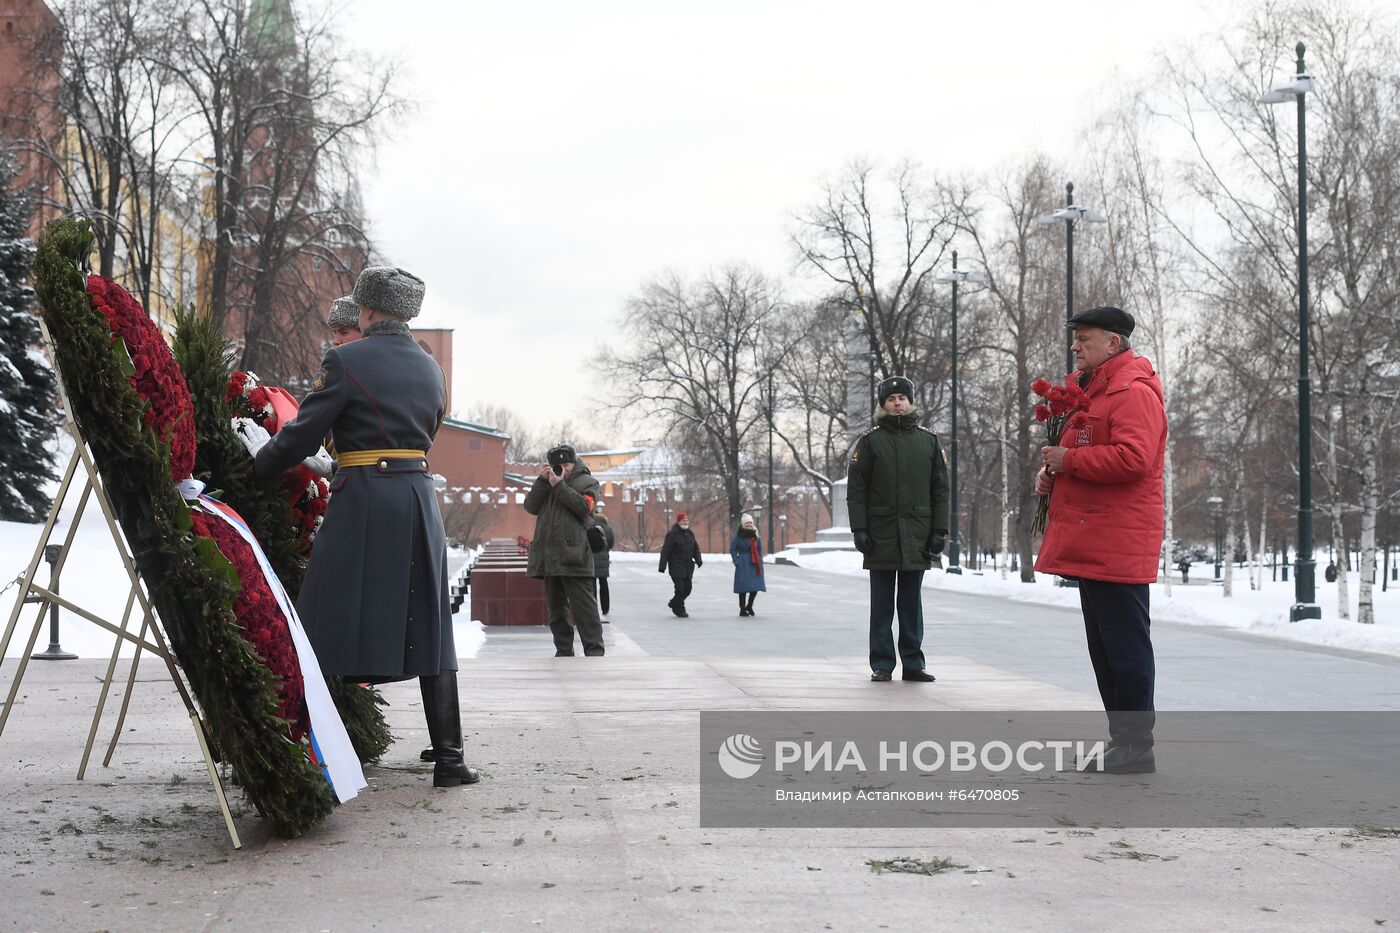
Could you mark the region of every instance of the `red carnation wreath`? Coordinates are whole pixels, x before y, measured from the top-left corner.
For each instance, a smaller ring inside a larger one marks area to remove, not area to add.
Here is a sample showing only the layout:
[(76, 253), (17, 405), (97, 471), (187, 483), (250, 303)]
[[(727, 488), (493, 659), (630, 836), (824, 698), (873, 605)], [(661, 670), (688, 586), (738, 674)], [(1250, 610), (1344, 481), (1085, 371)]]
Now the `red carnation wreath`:
[(300, 741), (310, 727), (298, 657), (286, 620), (276, 598), (267, 584), (259, 564), (247, 542), (226, 521), (193, 509), (190, 517), (198, 535), (212, 539), (222, 555), (232, 564), (243, 586), (234, 604), (234, 614), (243, 633), (259, 657), (277, 679), (276, 688), (280, 704), (279, 715), (290, 723), (292, 741)]
[[(128, 379), (136, 393), (148, 404), (142, 419), (170, 449), (174, 483), (191, 477), (195, 461), (196, 436), (192, 400), (183, 373), (163, 336), (136, 299), (117, 283), (94, 274), (87, 278), (87, 290), (95, 308), (106, 317), (115, 339), (122, 343), (134, 369)], [(190, 517), (196, 534), (211, 539), (234, 568), (242, 586), (234, 605), (234, 616), (251, 646), (276, 678), (282, 717), (290, 722), (292, 738), (300, 741), (308, 726), (301, 671), (286, 620), (248, 544), (226, 523), (194, 510)]]
[(87, 290), (95, 308), (107, 318), (114, 337), (122, 342), (134, 368), (129, 380), (136, 393), (148, 404), (142, 420), (171, 449), (172, 481), (178, 482), (191, 476), (195, 461), (195, 429), (192, 400), (183, 375), (160, 331), (135, 298), (117, 283), (97, 275), (90, 275), (87, 280)]

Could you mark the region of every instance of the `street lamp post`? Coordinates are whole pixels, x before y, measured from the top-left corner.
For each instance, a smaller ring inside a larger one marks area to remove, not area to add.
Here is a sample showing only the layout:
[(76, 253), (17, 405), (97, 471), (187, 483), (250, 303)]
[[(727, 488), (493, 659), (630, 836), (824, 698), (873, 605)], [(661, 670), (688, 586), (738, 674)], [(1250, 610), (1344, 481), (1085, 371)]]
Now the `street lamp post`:
[(1270, 91), (1259, 98), (1260, 103), (1275, 104), (1296, 100), (1297, 115), (1298, 233), (1299, 399), (1299, 498), (1297, 520), (1297, 544), (1295, 582), (1295, 603), (1290, 609), (1290, 621), (1321, 618), (1321, 609), (1315, 599), (1315, 562), (1313, 554), (1311, 491), (1309, 340), (1306, 143), (1305, 96), (1315, 88), (1313, 78), (1307, 74), (1304, 61), (1305, 45), (1299, 41), (1295, 48), (1297, 54), (1295, 79), (1290, 83)]
[(1213, 520), (1215, 542), (1214, 569), (1214, 581), (1219, 582), (1221, 578), (1221, 551), (1223, 547), (1223, 531), (1222, 526), (1223, 518), (1222, 497), (1212, 496), (1206, 500)]
[(778, 516), (781, 528), (781, 543), (782, 549), (786, 550), (786, 524), (788, 517), (785, 513)]
[(639, 496), (635, 504), (638, 522), (638, 552), (644, 552), (645, 548), (644, 515), (645, 500)]
[(767, 399), (768, 445), (767, 481), (768, 492), (767, 550), (770, 554), (774, 552), (774, 514), (776, 510), (772, 507), (774, 502), (774, 465), (773, 442), (774, 427), (773, 390), (773, 372), (770, 364), (767, 370)]
[[(1066, 228), (1066, 318), (1067, 322), (1073, 315), (1073, 237), (1075, 224), (1081, 221), (1089, 223), (1106, 223), (1106, 217), (1099, 213), (1075, 204), (1073, 198), (1074, 185), (1070, 181), (1066, 186), (1066, 206), (1049, 214), (1039, 216), (1038, 222), (1045, 225), (1063, 223)], [(1066, 354), (1066, 373), (1074, 371), (1074, 362), (1071, 348), (1073, 337), (1072, 331), (1067, 329), (1065, 334)]]
[(959, 563), (960, 545), (958, 532), (959, 518), (958, 485), (958, 329), (958, 309), (959, 287), (961, 282), (983, 283), (987, 281), (985, 275), (969, 270), (958, 270), (958, 253), (955, 249), (952, 253), (952, 272), (936, 277), (936, 282), (952, 284), (951, 343), (950, 379), (951, 387), (950, 478), (950, 522), (948, 547), (949, 563), (946, 573), (961, 574), (962, 568)]

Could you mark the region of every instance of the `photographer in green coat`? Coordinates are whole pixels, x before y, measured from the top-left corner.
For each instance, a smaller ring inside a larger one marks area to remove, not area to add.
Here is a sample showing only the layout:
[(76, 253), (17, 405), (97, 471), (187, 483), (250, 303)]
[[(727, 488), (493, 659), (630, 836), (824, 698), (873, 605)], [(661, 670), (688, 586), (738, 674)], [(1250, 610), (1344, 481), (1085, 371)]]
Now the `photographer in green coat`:
[(599, 484), (584, 464), (578, 462), (574, 447), (561, 444), (547, 452), (548, 465), (536, 479), (523, 504), (526, 513), (537, 516), (535, 532), (528, 553), (527, 575), (544, 580), (550, 626), (558, 657), (575, 655), (573, 629), (577, 629), (586, 656), (604, 656), (604, 643), (596, 598), (594, 557), (588, 541), (587, 529), (600, 494)]
[(923, 575), (946, 546), (949, 517), (949, 487), (946, 463), (936, 434), (918, 424), (911, 380), (895, 375), (880, 382), (875, 426), (859, 438), (852, 451), (848, 483), (848, 506), (856, 547), (865, 555), (863, 565), (871, 574), (870, 643), (871, 681), (890, 682), (896, 662), (896, 645), (890, 629), (897, 609), (899, 623), (898, 654), (903, 663), (902, 680), (929, 682), (936, 678), (925, 670), (921, 589)]

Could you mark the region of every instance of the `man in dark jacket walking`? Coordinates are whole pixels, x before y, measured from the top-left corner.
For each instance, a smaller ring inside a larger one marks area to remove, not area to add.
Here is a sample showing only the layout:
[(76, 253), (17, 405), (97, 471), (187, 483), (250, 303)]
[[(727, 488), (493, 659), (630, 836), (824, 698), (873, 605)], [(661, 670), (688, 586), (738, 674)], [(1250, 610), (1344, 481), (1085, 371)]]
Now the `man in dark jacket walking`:
[(528, 576), (544, 580), (549, 619), (557, 657), (575, 656), (573, 632), (576, 628), (586, 656), (604, 656), (604, 644), (595, 593), (595, 569), (586, 529), (600, 494), (599, 485), (586, 466), (578, 462), (573, 446), (559, 445), (547, 453), (549, 464), (535, 481), (523, 504), (527, 513), (538, 517), (527, 561)]
[(881, 381), (878, 392), (880, 404), (875, 426), (858, 439), (851, 455), (847, 503), (856, 546), (864, 555), (863, 567), (871, 573), (870, 642), (871, 681), (890, 682), (896, 662), (896, 647), (890, 628), (897, 608), (899, 624), (898, 654), (903, 663), (902, 680), (927, 682), (936, 679), (925, 668), (921, 590), (923, 576), (946, 545), (949, 514), (947, 468), (937, 435), (919, 425), (913, 403), (913, 385), (909, 379), (897, 375)]
[(685, 607), (685, 601), (692, 591), (692, 579), (694, 570), (703, 564), (700, 549), (690, 526), (687, 513), (678, 513), (676, 522), (668, 532), (660, 553), (659, 572), (669, 572), (673, 581), (674, 594), (668, 605), (677, 617), (685, 618), (689, 615)]
[(596, 506), (593, 519), (597, 528), (596, 534), (601, 534), (604, 542), (603, 548), (593, 552), (598, 599), (602, 622), (606, 624), (610, 606), (609, 576), (610, 572), (610, 553), (615, 544), (615, 534), (604, 512), (606, 503), (599, 501)]
[(371, 266), (362, 272), (352, 294), (364, 338), (328, 349), (311, 391), (295, 417), (259, 449), (254, 459), (257, 476), (266, 480), (297, 464), (320, 447), (327, 434), (333, 434), (339, 451), (328, 509), (314, 547), (297, 607), (324, 674), (363, 682), (388, 682), (418, 676), (435, 759), (434, 786), (475, 784), (479, 774), (464, 764), (444, 531), (427, 455), (446, 412), (443, 370), (414, 340), (407, 322), (420, 312), (425, 283), (401, 269)]

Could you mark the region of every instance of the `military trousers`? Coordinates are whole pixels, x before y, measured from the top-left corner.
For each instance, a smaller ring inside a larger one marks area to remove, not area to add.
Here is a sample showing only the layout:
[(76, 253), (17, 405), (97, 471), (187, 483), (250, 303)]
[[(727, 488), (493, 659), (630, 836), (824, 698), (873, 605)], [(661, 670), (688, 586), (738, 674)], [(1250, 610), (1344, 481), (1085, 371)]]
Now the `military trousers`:
[(924, 571), (870, 570), (870, 664), (872, 671), (893, 671), (896, 663), (896, 643), (890, 628), (897, 612), (898, 618), (898, 656), (905, 670), (924, 670), (925, 658), (921, 647), (923, 632), (922, 594), (921, 589)]
[(576, 628), (586, 656), (604, 656), (604, 646), (602, 628), (595, 592), (595, 580), (592, 576), (584, 577), (546, 576), (544, 580), (549, 621), (557, 656), (574, 656), (574, 632)]
[(1152, 744), (1155, 721), (1155, 660), (1150, 634), (1149, 585), (1120, 583), (1080, 579), (1079, 590), (1089, 652), (1102, 702), (1109, 718), (1110, 735), (1114, 743)]

